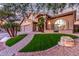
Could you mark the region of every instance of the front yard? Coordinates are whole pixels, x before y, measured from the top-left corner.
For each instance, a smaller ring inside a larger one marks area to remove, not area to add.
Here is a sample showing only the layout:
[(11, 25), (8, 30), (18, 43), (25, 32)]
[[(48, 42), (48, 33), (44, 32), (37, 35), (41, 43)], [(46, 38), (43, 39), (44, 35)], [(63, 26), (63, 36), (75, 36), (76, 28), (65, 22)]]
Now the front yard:
[(59, 40), (60, 40), (61, 36), (68, 36), (74, 39), (77, 38), (78, 38), (78, 36), (67, 34), (36, 34), (33, 38), (31, 42), (19, 51), (20, 52), (27, 52), (40, 51), (45, 50), (54, 46), (57, 45)]

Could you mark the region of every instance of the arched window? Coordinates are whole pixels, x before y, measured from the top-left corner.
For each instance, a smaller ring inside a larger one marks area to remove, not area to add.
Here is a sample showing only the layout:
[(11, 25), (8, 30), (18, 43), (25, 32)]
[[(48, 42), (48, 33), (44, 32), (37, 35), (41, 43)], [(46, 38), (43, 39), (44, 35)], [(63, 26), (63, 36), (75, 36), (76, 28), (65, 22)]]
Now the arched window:
[(62, 19), (58, 19), (60, 20), (56, 20), (54, 24), (54, 30), (57, 31), (61, 30), (65, 30), (67, 26), (66, 25), (66, 21)]
[(66, 25), (66, 21), (62, 19), (57, 20), (55, 21), (55, 25), (59, 26), (57, 27), (65, 26)]

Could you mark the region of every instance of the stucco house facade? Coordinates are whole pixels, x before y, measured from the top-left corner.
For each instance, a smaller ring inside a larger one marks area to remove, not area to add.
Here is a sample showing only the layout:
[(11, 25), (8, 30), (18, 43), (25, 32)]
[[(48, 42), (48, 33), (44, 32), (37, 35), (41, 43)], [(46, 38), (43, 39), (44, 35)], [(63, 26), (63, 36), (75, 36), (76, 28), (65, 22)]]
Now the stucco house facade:
[[(23, 20), (19, 21), (16, 21), (16, 23), (22, 23), (21, 25), (21, 32), (27, 33), (25, 32), (29, 33), (27, 32), (55, 32), (68, 33), (78, 33), (79, 31), (79, 21), (77, 21), (76, 16), (76, 9), (75, 11), (71, 11), (62, 13), (54, 16), (51, 16), (47, 14), (42, 13), (36, 14), (33, 15), (32, 13), (31, 15), (28, 19), (26, 18), (23, 22), (22, 21)], [(44, 26), (42, 27), (43, 31), (40, 31), (39, 28), (37, 24), (38, 24), (38, 20), (41, 16), (44, 17)]]
[(39, 29), (38, 25), (37, 27), (38, 21), (38, 20), (42, 15), (44, 18), (44, 25), (42, 29), (43, 29), (43, 32), (57, 32), (66, 33), (64, 32), (68, 33), (66, 32), (71, 33), (76, 33), (74, 32), (78, 33), (79, 32), (75, 29), (78, 29), (79, 25), (79, 21), (77, 21), (76, 16), (76, 9), (75, 11), (71, 11), (62, 13), (54, 16), (51, 16), (47, 14), (42, 13), (36, 14), (32, 14), (32, 12), (30, 16), (27, 20), (27, 16), (26, 19), (22, 22), (22, 20), (21, 21), (17, 21), (15, 22), (19, 23), (23, 22), (22, 23), (21, 26), (21, 32), (27, 33), (26, 32), (28, 33), (29, 32), (41, 32)]
[[(38, 24), (38, 20), (42, 16), (45, 18), (45, 21), (44, 22), (43, 30), (45, 33), (47, 31), (59, 32), (62, 31), (62, 32), (69, 31), (73, 33), (76, 26), (75, 26), (75, 22), (78, 22), (76, 21), (76, 11), (70, 11), (71, 12), (61, 13), (61, 14), (56, 15), (52, 17), (52, 16), (50, 16), (46, 14), (40, 14), (36, 16), (36, 21), (33, 21), (33, 31), (40, 31), (38, 30), (38, 26), (37, 25)], [(75, 26), (75, 27), (74, 26)]]

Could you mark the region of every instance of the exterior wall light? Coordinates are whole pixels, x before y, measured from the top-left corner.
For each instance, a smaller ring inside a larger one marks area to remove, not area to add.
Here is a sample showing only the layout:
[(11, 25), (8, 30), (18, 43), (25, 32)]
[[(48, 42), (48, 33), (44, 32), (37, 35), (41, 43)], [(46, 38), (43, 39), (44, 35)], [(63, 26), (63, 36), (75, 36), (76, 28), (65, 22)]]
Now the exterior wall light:
[(48, 24), (50, 25), (51, 23), (49, 20)]

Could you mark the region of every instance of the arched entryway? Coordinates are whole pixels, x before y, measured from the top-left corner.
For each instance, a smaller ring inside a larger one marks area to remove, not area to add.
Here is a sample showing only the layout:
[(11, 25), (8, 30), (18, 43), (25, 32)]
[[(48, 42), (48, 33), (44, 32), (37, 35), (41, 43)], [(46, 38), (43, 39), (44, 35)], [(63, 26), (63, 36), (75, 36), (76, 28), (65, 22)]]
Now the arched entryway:
[(66, 20), (62, 19), (59, 19), (55, 21), (54, 24), (54, 31), (64, 30), (67, 29), (67, 24)]

